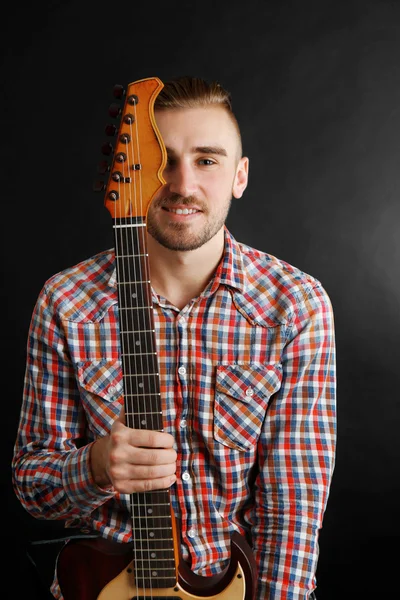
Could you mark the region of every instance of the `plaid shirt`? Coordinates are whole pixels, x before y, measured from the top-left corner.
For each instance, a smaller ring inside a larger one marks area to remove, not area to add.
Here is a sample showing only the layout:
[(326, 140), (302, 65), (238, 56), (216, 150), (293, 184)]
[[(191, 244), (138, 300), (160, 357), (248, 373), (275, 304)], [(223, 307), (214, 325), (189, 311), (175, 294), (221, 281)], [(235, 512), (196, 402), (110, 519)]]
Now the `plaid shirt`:
[[(202, 294), (180, 310), (153, 292), (153, 301), (165, 429), (174, 435), (178, 452), (177, 481), (171, 489), (172, 506), (179, 517), (182, 539), (182, 553), (197, 574), (212, 575), (225, 566), (229, 556), (231, 532), (236, 531), (251, 537), (259, 572), (257, 599), (293, 600), (309, 598), (314, 587), (318, 553), (318, 535), (327, 501), (334, 466), (336, 433), (335, 392), (335, 349), (333, 316), (330, 301), (319, 281), (281, 260), (239, 243), (225, 230), (225, 254), (214, 276)], [(23, 506), (36, 518), (65, 519), (68, 526), (90, 527), (115, 541), (129, 542), (131, 531), (128, 496), (98, 488), (90, 475), (89, 456), (91, 441), (108, 433), (123, 404), (114, 252), (110, 249), (50, 278), (41, 292), (32, 317), (28, 343), (24, 398), (13, 462), (14, 489)], [(55, 583), (52, 591), (57, 598), (63, 598)]]

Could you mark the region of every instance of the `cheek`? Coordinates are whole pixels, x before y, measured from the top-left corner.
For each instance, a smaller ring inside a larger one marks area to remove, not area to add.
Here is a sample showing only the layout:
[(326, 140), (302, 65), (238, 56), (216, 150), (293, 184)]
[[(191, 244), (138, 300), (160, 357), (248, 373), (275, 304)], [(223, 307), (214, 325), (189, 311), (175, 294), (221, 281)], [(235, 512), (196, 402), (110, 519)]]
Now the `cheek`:
[(222, 197), (223, 199), (228, 194), (232, 192), (234, 177), (230, 171), (226, 170), (213, 173), (209, 173), (207, 179), (207, 188), (210, 196), (218, 198)]

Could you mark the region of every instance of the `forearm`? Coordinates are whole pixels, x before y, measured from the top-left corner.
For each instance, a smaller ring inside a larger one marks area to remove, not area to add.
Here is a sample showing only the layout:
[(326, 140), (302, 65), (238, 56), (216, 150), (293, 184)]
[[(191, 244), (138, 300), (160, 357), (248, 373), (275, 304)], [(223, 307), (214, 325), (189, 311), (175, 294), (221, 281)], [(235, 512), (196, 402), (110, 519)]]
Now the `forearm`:
[(114, 491), (103, 489), (97, 485), (91, 473), (90, 464), (90, 452), (92, 443), (82, 448), (62, 453), (56, 452), (30, 451), (23, 447), (15, 456), (13, 463), (13, 479), (15, 492), (23, 507), (34, 517), (40, 519), (65, 520), (90, 513), (114, 495)]

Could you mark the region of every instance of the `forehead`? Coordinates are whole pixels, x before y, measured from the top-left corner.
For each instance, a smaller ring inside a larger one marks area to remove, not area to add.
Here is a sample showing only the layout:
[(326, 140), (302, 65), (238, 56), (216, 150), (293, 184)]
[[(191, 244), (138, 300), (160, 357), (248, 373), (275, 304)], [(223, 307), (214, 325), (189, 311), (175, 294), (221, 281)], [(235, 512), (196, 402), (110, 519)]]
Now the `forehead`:
[(190, 148), (219, 146), (225, 148), (228, 156), (236, 154), (238, 142), (238, 136), (234, 125), (226, 110), (220, 106), (208, 106), (208, 107), (169, 109), (160, 110), (155, 112), (155, 118), (165, 145), (176, 153), (187, 152)]

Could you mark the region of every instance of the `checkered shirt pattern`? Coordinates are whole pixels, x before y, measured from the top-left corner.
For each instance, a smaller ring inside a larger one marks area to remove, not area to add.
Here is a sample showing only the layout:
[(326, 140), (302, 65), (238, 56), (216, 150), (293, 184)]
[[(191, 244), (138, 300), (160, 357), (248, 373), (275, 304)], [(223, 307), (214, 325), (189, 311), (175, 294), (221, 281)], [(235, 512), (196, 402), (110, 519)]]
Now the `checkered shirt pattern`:
[[(240, 243), (225, 229), (225, 253), (216, 273), (202, 293), (180, 310), (152, 292), (165, 430), (174, 435), (178, 454), (177, 481), (171, 489), (172, 506), (179, 519), (182, 538), (181, 553), (198, 575), (213, 575), (229, 561), (231, 533), (237, 531), (251, 539), (258, 567), (257, 600), (305, 600), (315, 588), (319, 533), (326, 507), (334, 467), (336, 435), (336, 392), (334, 322), (330, 299), (319, 281), (280, 259)], [(118, 543), (132, 540), (128, 496), (97, 487), (91, 476), (88, 457), (93, 440), (108, 433), (123, 404), (117, 296), (114, 253), (110, 249), (53, 276), (45, 283), (34, 309), (28, 339), (25, 384), (20, 424), (13, 457), (13, 480), (16, 494), (27, 511), (36, 518), (66, 520), (68, 526), (89, 527)], [(63, 598), (55, 580), (52, 591), (56, 598)]]

